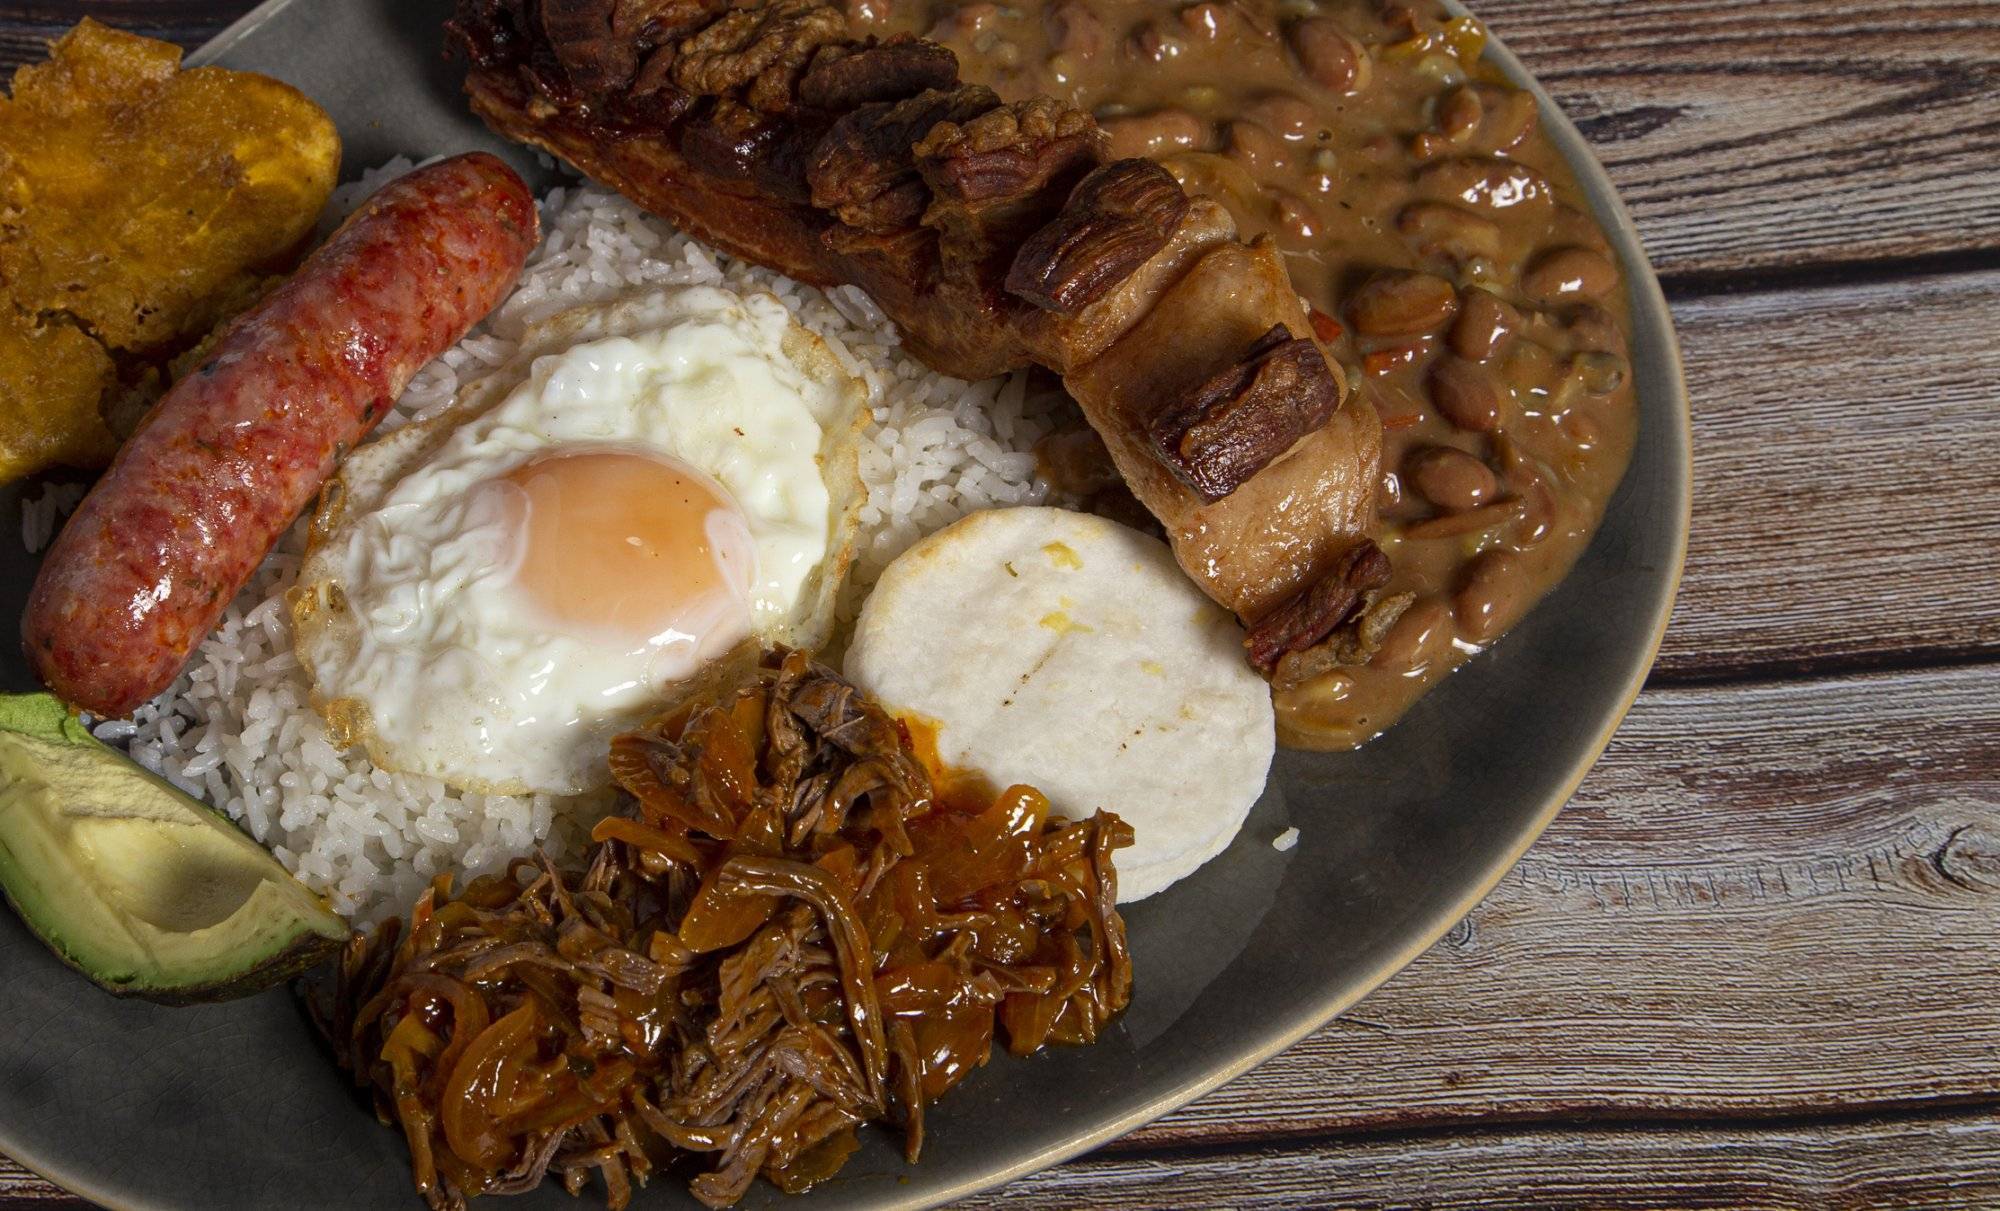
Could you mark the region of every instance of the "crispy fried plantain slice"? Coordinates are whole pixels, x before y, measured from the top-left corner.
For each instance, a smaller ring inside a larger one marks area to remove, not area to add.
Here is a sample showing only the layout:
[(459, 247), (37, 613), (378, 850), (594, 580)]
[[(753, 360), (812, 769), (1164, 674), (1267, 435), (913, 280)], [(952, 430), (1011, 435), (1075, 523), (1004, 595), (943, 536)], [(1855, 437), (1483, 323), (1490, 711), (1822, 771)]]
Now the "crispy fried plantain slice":
[(178, 69), (180, 49), (85, 20), (54, 44), (51, 61), (17, 71), (11, 101), (0, 101), (0, 275), (24, 311), (66, 311), (113, 349), (143, 350), (201, 334), (221, 318), (216, 303), (245, 272), (283, 266), (312, 230), (338, 172), (339, 140), (329, 117), (296, 89), (266, 77), (214, 68)]
[(98, 412), (101, 399), (117, 382), (113, 360), (96, 341), (62, 318), (41, 324), (0, 302), (0, 386), (0, 483), (57, 464), (91, 467), (106, 463), (118, 444)]
[[(84, 20), (53, 45), (51, 59), (15, 73), (11, 98), (0, 97), (0, 316), (8, 397), (0, 407), (1, 482), (58, 461), (99, 466), (114, 449), (103, 418), (107, 412), (139, 412), (157, 394), (164, 364), (266, 288), (265, 274), (288, 269), (309, 238), (337, 176), (341, 146), (331, 118), (296, 89), (264, 76), (215, 68), (180, 69), (179, 48)], [(38, 348), (54, 358), (43, 366), (24, 361)], [(92, 388), (97, 391), (88, 410), (79, 403)], [(98, 344), (92, 359), (78, 342)]]

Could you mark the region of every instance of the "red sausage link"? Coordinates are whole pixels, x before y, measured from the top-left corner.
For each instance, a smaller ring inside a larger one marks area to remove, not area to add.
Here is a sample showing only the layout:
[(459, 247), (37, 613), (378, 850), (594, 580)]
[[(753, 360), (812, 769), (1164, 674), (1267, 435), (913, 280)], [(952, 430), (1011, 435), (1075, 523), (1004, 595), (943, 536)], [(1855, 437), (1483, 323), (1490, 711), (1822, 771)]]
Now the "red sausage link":
[(172, 386), (81, 505), (46, 556), (23, 618), (27, 658), (58, 697), (102, 716), (122, 716), (166, 689), (268, 552), (318, 491), (337, 463), (387, 412), (414, 372), (463, 337), (512, 288), (539, 236), (534, 200), (519, 176), (492, 155), (473, 152), (417, 170), (384, 186), (279, 288), (229, 327), (208, 363)]

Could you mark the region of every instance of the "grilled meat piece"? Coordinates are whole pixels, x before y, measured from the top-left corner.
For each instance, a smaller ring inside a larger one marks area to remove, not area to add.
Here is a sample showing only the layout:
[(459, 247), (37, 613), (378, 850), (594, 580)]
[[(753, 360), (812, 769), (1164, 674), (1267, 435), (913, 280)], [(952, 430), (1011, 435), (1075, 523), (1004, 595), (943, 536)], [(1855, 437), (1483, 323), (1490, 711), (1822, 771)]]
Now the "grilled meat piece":
[(768, 3), (733, 8), (680, 42), (672, 68), (672, 80), (682, 90), (695, 95), (723, 96), (739, 92), (752, 109), (769, 113), (784, 113), (794, 108), (796, 86), (807, 65), (821, 47), (847, 40), (847, 23), (839, 11), (815, 0), (772, 0)]
[(724, 7), (721, 0), (542, 0), (539, 11), (541, 26), (551, 52), (576, 88), (591, 96), (619, 92), (632, 83), (642, 61), (662, 38), (705, 24)]
[(1264, 239), (1247, 245), (1229, 238), (1193, 254), (1188, 266), (1108, 348), (1065, 376), (1065, 384), (1105, 443), (1132, 493), (1161, 520), (1180, 563), (1210, 596), (1250, 624), (1338, 565), (1342, 557), (1373, 528), (1380, 450), (1380, 425), (1370, 406), (1353, 396), (1325, 423), (1221, 499), (1206, 502), (1160, 460), (1152, 436), (1156, 417), (1232, 366), (1275, 322), (1294, 332), (1310, 332), (1308, 319), (1275, 245)]
[[(1020, 246), (1058, 210), (1085, 173), (1096, 167), (1106, 141), (1093, 119), (1072, 106), (1046, 97), (997, 107), (966, 122), (938, 122), (911, 150), (932, 198), (923, 223), (938, 232), (945, 261), (988, 287), (1003, 285), (1004, 271)], [(988, 264), (997, 257), (1006, 258), (997, 266)]]
[(805, 171), (813, 204), (863, 232), (880, 236), (916, 227), (929, 204), (930, 194), (917, 169), (914, 144), (939, 123), (966, 122), (1000, 106), (999, 97), (983, 86), (958, 86), (948, 89), (932, 89), (900, 102), (865, 104), (837, 119), (816, 149)]
[(1279, 323), (1258, 339), (1237, 364), (1207, 381), (1177, 404), (1155, 415), (1149, 427), (1156, 453), (1171, 472), (1209, 504), (1224, 497), (1330, 418), (1340, 401), (1340, 384), (1329, 372), (1326, 360), (1311, 340), (1294, 337)]
[(953, 52), (938, 44), (899, 34), (886, 42), (855, 46), (836, 42), (820, 48), (798, 86), (798, 99), (803, 108), (843, 113), (869, 103), (900, 101), (928, 90), (949, 88), (958, 82), (958, 62)]
[(1350, 548), (1328, 573), (1273, 610), (1252, 627), (1245, 644), (1252, 664), (1269, 675), (1286, 655), (1312, 648), (1356, 615), (1367, 603), (1368, 595), (1388, 584), (1391, 569), (1387, 558), (1372, 541), (1364, 541)]
[(1170, 173), (1150, 160), (1124, 160), (1098, 168), (1085, 179), (1056, 218), (1023, 242), (1005, 280), (1009, 291), (1063, 317), (1072, 316), (1128, 279), (1137, 268), (1161, 252), (1190, 207), (1190, 200)]
[(682, 125), (681, 149), (690, 162), (751, 196), (764, 197), (802, 205), (810, 202), (809, 191), (803, 187), (803, 166), (818, 144), (824, 127), (763, 114), (728, 97), (703, 103), (701, 110)]
[[(708, 0), (461, 0), (451, 31), (473, 65), (466, 84), (474, 110), (498, 132), (547, 150), (703, 239), (811, 284), (857, 284), (901, 327), (906, 350), (942, 372), (975, 379), (1038, 363), (1061, 374), (1137, 499), (1159, 519), (1185, 571), (1261, 636), (1255, 653), (1323, 643), (1327, 627), (1349, 623), (1356, 607), (1334, 610), (1372, 549), (1381, 424), (1313, 338), (1307, 317), (1279, 256), (1267, 240), (1245, 245), (1220, 205), (1186, 195), (1172, 176), (1148, 160), (1101, 165), (1105, 138), (1088, 116), (1046, 97), (1005, 105), (990, 90), (958, 84), (952, 53), (920, 39), (852, 40), (837, 9), (815, 0), (741, 0), (711, 13)], [(1247, 357), (1244, 351), (1275, 330), (1285, 343)], [(553, 7), (574, 8), (563, 21), (533, 20)], [(635, 25), (627, 9), (666, 14)], [(604, 46), (623, 35), (630, 55)]]

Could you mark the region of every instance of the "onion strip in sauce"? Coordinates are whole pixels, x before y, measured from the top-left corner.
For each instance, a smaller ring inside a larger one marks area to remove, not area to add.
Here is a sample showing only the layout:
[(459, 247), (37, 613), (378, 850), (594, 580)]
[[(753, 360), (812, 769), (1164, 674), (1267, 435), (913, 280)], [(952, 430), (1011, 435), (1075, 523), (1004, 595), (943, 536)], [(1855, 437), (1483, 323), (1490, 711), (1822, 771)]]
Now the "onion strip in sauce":
[(416, 1186), (433, 1208), (457, 1208), (475, 1194), (526, 1192), (554, 1171), (574, 1194), (598, 1171), (615, 1209), (664, 1162), (706, 1168), (690, 1181), (695, 1196), (713, 1208), (735, 1203), (759, 1174), (797, 1193), (840, 1170), (866, 1121), (899, 1122), (913, 1163), (924, 1138), (923, 1108), (988, 1059), (997, 1026), (1014, 1054), (1093, 1039), (1130, 999), (1131, 971), (1111, 856), (1132, 834), (1114, 815), (1062, 820), (1032, 787), (985, 795), (925, 764), (908, 728), (801, 653), (770, 655), (745, 683), (709, 706), (685, 706), (614, 741), (610, 768), (627, 794), (623, 812), (599, 822), (587, 870), (565, 873), (540, 856), (471, 882), (457, 897), (440, 877), (404, 922), (392, 920), (344, 953), (330, 1010), (319, 1015), (340, 1060), (409, 1143)]

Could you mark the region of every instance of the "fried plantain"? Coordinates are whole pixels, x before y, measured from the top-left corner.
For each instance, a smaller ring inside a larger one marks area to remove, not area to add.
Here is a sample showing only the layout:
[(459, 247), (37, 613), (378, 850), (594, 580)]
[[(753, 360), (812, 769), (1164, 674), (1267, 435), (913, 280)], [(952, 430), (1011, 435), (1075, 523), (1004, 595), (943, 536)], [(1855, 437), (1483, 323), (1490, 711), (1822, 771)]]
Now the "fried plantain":
[[(15, 73), (11, 98), (0, 98), (0, 324), (8, 324), (7, 358), (57, 341), (72, 354), (58, 363), (73, 377), (58, 380), (56, 362), (32, 380), (39, 395), (10, 399), (0, 449), (51, 450), (40, 463), (0, 462), (0, 481), (56, 460), (96, 466), (109, 457), (103, 409), (156, 394), (165, 363), (257, 295), (267, 274), (287, 270), (304, 250), (337, 176), (341, 145), (330, 117), (295, 88), (257, 74), (206, 67), (181, 70), (179, 48), (84, 20), (53, 44), (51, 59)], [(87, 416), (76, 405), (91, 382), (100, 392)], [(17, 362), (6, 361), (7, 386), (26, 381)], [(76, 353), (78, 338), (98, 344), (96, 360)], [(117, 366), (117, 381), (106, 385), (106, 365)]]
[(0, 484), (57, 463), (91, 467), (108, 461), (117, 444), (99, 413), (100, 402), (117, 383), (113, 361), (100, 344), (63, 318), (41, 323), (8, 307), (0, 328)]

